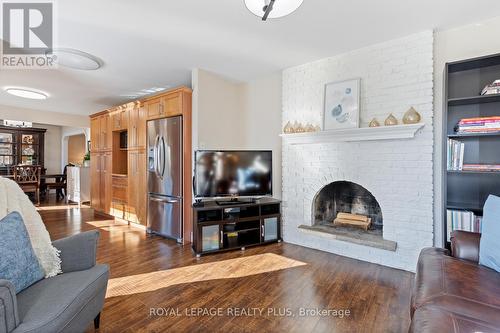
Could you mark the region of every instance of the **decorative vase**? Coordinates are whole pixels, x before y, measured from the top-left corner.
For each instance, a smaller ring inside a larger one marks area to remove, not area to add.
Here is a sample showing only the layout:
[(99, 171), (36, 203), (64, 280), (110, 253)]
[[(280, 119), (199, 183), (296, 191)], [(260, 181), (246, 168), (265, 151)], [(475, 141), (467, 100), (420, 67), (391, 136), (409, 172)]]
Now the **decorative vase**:
[(380, 125), (380, 124), (376, 118), (373, 118), (369, 124), (369, 127), (379, 127)]
[(314, 132), (315, 130), (314, 126), (312, 124), (308, 123), (305, 128), (305, 131), (308, 132)]
[(412, 107), (404, 114), (403, 119), (403, 123), (406, 124), (414, 124), (419, 123), (421, 119), (421, 115)]
[(289, 134), (293, 133), (293, 129), (292, 124), (288, 121), (285, 126), (283, 130), (283, 131), (285, 134)]
[(304, 128), (301, 123), (300, 123), (297, 121), (296, 120), (293, 127), (294, 133), (302, 133), (304, 132)]
[(398, 125), (398, 120), (394, 117), (392, 113), (386, 118), (386, 119), (384, 123), (386, 127), (387, 126), (391, 126)]

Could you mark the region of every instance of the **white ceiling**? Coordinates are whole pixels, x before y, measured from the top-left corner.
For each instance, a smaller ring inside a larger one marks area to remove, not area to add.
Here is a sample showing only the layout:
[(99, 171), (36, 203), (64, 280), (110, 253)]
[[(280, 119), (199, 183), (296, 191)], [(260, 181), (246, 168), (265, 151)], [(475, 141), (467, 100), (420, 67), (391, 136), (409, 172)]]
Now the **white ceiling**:
[(82, 71), (66, 69), (20, 71), (6, 70), (0, 71), (0, 87), (13, 86), (30, 87), (50, 93), (50, 98), (44, 101), (30, 101), (10, 96), (0, 90), (0, 104), (51, 111), (78, 114), (90, 114), (131, 99), (127, 96), (147, 88), (186, 85), (190, 85), (191, 68), (204, 68), (244, 82), (264, 75), (268, 73), (372, 44), (428, 29), (441, 29), (473, 23), (500, 15), (500, 0), (353, 0), (349, 1), (331, 0), (306, 0), (298, 11), (285, 18), (263, 22), (246, 10), (243, 0), (72, 0), (57, 2), (57, 46), (82, 50), (101, 58), (105, 64), (99, 71)]

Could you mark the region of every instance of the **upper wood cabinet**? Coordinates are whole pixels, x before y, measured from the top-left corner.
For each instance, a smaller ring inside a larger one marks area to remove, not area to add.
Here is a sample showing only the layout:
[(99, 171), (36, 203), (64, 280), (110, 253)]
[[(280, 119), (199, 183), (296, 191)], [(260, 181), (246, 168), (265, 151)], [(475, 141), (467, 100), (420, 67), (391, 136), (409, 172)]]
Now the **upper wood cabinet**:
[(91, 148), (92, 152), (96, 152), (107, 151), (111, 150), (111, 131), (109, 118), (110, 118), (109, 114), (105, 113), (92, 116), (91, 121)]
[(110, 122), (110, 118), (109, 114), (105, 114), (100, 117), (100, 121), (101, 139), (100, 146), (102, 151), (107, 151), (111, 149), (111, 137)]
[(94, 152), (98, 152), (100, 149), (100, 118), (98, 117), (92, 117), (90, 123), (91, 127), (90, 131), (91, 143), (91, 151)]
[(111, 126), (113, 131), (118, 131), (127, 130), (129, 119), (129, 109), (125, 107), (118, 107), (115, 111), (111, 112)]
[(128, 149), (146, 149), (146, 108), (139, 103), (135, 103), (134, 107), (129, 113), (128, 139)]
[(147, 111), (147, 120), (155, 119), (180, 115), (183, 113), (182, 102), (182, 94), (183, 90), (176, 90), (170, 93), (167, 93), (159, 97), (154, 97), (150, 99), (146, 100), (144, 104)]
[(147, 101), (145, 104), (145, 107), (147, 111), (147, 120), (152, 119), (159, 118), (161, 114), (161, 111), (160, 111), (162, 103), (161, 98), (158, 98)]

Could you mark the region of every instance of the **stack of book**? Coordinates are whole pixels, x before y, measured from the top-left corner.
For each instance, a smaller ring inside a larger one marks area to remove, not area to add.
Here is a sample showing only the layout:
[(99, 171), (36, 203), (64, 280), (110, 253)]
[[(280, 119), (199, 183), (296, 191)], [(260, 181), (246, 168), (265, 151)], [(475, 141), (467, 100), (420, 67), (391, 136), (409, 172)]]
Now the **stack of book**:
[(465, 133), (463, 134), (472, 133), (489, 133), (500, 132), (500, 116), (493, 116), (489, 117), (468, 118), (460, 120), (457, 126), (456, 131), (459, 133)]
[(482, 228), (482, 216), (476, 216), (473, 212), (464, 210), (455, 210), (447, 209), (447, 238), (450, 242), (451, 232), (455, 230), (460, 230), (472, 232), (481, 232)]
[(489, 172), (500, 172), (500, 165), (496, 164), (463, 164), (462, 170), (466, 171), (470, 171)]
[(488, 85), (482, 90), (481, 95), (489, 95), (500, 94), (500, 80), (495, 80), (493, 83)]
[(461, 171), (463, 168), (464, 153), (465, 147), (464, 143), (452, 139), (448, 139), (448, 143), (447, 164), (447, 170), (452, 171)]

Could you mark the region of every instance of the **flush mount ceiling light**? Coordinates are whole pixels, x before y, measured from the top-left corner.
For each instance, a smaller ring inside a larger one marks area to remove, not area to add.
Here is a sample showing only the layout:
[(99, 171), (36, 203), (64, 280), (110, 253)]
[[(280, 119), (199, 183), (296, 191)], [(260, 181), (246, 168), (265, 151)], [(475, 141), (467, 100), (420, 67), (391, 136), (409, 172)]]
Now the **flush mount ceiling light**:
[(296, 10), (302, 5), (303, 0), (244, 0), (245, 4), (249, 11), (256, 15), (256, 16), (261, 17), (264, 22), (269, 18), (278, 18), (286, 16), (290, 14)]
[(42, 92), (21, 88), (6, 88), (5, 91), (10, 94), (19, 97), (30, 99), (43, 100), (48, 98), (48, 94)]
[(83, 70), (96, 70), (100, 68), (103, 64), (102, 60), (88, 53), (74, 49), (66, 48), (55, 48), (46, 52), (47, 55), (55, 56), (55, 62), (59, 65), (70, 68), (74, 69)]

